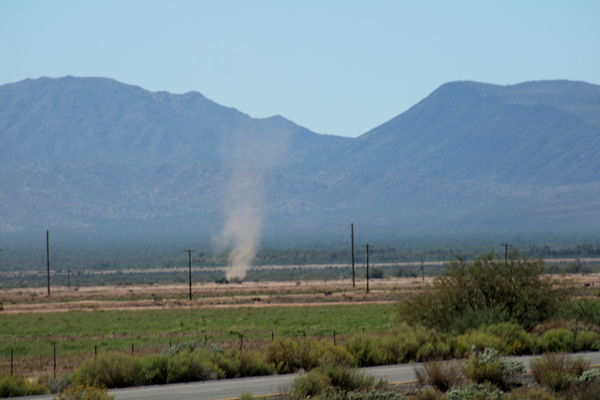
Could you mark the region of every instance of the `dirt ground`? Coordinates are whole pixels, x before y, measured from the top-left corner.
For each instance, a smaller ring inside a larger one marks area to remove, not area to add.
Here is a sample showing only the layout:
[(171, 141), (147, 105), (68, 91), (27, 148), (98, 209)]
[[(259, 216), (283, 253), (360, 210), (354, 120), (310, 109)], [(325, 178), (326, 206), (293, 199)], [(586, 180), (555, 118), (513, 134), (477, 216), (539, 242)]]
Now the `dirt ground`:
[[(84, 287), (69, 292), (66, 287), (51, 287), (51, 295), (44, 289), (14, 289), (0, 290), (0, 301), (3, 305), (3, 313), (42, 312), (52, 312), (74, 310), (172, 308), (196, 306), (211, 307), (232, 307), (243, 305), (258, 307), (266, 307), (286, 305), (321, 304), (356, 302), (393, 302), (423, 288), (424, 284), (421, 279), (409, 278), (395, 278), (397, 279), (369, 280), (369, 293), (366, 292), (366, 280), (357, 281), (354, 288), (351, 281), (264, 282), (244, 282), (240, 284), (200, 284), (192, 286), (192, 301), (189, 300), (189, 285), (106, 286)], [(432, 278), (425, 278), (425, 284), (430, 282)]]
[[(425, 283), (419, 278), (398, 278), (369, 280), (369, 293), (366, 293), (366, 280), (357, 280), (354, 288), (350, 280), (287, 282), (248, 282), (228, 284), (197, 284), (192, 286), (192, 301), (189, 300), (189, 285), (107, 286), (83, 287), (69, 291), (64, 287), (51, 287), (51, 295), (44, 289), (12, 289), (0, 290), (0, 302), (3, 313), (46, 312), (56, 312), (74, 310), (96, 310), (141, 309), (201, 307), (236, 307), (242, 305), (257, 307), (308, 305), (367, 302), (392, 302), (407, 297), (431, 283), (433, 278), (425, 277)], [(583, 295), (594, 295), (600, 288), (600, 274), (578, 275), (556, 278), (573, 280), (575, 286), (581, 289)]]

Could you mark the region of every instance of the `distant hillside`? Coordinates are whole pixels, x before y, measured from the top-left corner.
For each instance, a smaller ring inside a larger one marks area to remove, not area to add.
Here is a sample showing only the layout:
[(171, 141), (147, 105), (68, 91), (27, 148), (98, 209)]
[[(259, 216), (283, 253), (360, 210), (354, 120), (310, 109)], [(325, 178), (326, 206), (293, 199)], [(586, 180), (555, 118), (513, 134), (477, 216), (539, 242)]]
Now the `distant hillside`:
[[(594, 182), (600, 180), (600, 86), (580, 82), (558, 81), (540, 81), (508, 86), (500, 86), (471, 82), (454, 82), (443, 85), (426, 98), (405, 112), (365, 134), (347, 146), (333, 163), (337, 171), (351, 170), (378, 173), (382, 171), (409, 170), (432, 174), (438, 177), (451, 180), (470, 180), (516, 184), (552, 185)], [(322, 168), (332, 168), (331, 159)]]
[[(162, 92), (155, 93), (109, 79), (64, 77), (59, 79), (41, 78), (0, 86), (0, 233), (5, 240), (18, 233), (51, 228), (78, 235), (91, 230), (102, 236), (153, 237), (196, 235), (207, 241), (222, 230), (232, 205), (255, 207), (262, 236), (291, 244), (300, 237), (336, 242), (347, 241), (349, 222), (354, 222), (363, 236), (381, 239), (411, 235), (501, 233), (540, 232), (546, 233), (597, 232), (600, 217), (600, 86), (580, 82), (544, 81), (502, 86), (471, 82), (448, 82), (407, 111), (355, 139), (316, 134), (279, 116), (259, 120), (215, 103), (196, 92), (179, 95)], [(241, 226), (253, 224), (241, 218)]]
[(271, 165), (287, 165), (304, 162), (308, 158), (322, 157), (349, 139), (316, 134), (278, 116), (264, 119), (254, 119), (234, 109), (218, 105), (197, 92), (176, 95), (165, 92), (152, 93), (136, 86), (126, 85), (110, 79), (65, 77), (58, 79), (44, 78), (0, 86), (0, 164), (22, 165), (29, 162), (106, 163), (136, 168), (178, 163), (193, 163), (203, 160), (220, 161), (233, 158)]

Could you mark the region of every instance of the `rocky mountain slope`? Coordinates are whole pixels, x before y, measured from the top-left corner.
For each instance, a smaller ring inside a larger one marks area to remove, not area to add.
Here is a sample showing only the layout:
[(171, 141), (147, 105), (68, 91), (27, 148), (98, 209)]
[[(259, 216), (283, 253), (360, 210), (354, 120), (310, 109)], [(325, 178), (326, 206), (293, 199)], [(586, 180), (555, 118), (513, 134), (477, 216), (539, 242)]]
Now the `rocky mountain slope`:
[(164, 92), (154, 93), (109, 79), (67, 77), (58, 79), (42, 78), (0, 86), (0, 233), (5, 236), (34, 229), (101, 230), (104, 236), (125, 230), (130, 236), (143, 235), (151, 226), (165, 235), (190, 234), (202, 226), (203, 238), (220, 232), (233, 205), (249, 202), (260, 217), (263, 235), (293, 241), (296, 235), (345, 237), (351, 220), (360, 225), (365, 233), (388, 235), (416, 232), (444, 232), (451, 235), (492, 231), (531, 232), (595, 231), (600, 221), (600, 86), (580, 82), (544, 81), (505, 86), (456, 81), (442, 86), (409, 110), (355, 139), (316, 134), (279, 116), (256, 120), (234, 109), (220, 106), (195, 91), (180, 96)]

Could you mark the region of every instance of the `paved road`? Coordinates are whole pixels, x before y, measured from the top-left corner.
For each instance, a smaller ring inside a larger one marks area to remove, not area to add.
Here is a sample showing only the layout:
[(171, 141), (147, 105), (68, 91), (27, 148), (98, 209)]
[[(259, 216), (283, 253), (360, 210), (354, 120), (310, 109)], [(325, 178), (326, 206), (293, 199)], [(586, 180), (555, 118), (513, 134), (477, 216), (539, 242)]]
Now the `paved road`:
[[(192, 383), (150, 386), (134, 388), (111, 390), (110, 393), (116, 395), (116, 400), (169, 400), (173, 399), (184, 400), (210, 400), (236, 398), (243, 392), (250, 392), (255, 395), (264, 395), (285, 392), (289, 390), (292, 381), (298, 374), (284, 375), (212, 381)], [(414, 364), (406, 364), (365, 368), (361, 370), (378, 378), (385, 378), (390, 382), (406, 382), (415, 380), (414, 368), (420, 366), (419, 362)], [(591, 365), (596, 366), (600, 365), (600, 352), (578, 353), (591, 361)], [(524, 363), (527, 369), (533, 356), (523, 356), (521, 357), (511, 357)], [(23, 397), (23, 399), (51, 400), (54, 396), (39, 396)]]

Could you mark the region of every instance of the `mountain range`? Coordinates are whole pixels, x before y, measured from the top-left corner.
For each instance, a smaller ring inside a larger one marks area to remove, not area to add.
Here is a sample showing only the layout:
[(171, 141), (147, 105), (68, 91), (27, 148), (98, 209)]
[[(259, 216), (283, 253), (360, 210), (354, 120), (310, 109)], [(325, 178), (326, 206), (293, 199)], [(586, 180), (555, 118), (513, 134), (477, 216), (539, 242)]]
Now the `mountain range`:
[[(365, 237), (402, 237), (408, 235), (443, 235), (595, 233), (600, 220), (600, 86), (582, 82), (562, 81), (539, 81), (503, 86), (465, 81), (446, 83), (408, 110), (357, 138), (317, 134), (280, 116), (257, 120), (233, 108), (224, 107), (193, 91), (182, 95), (150, 91), (104, 78), (39, 78), (0, 86), (0, 238), (49, 229), (81, 235), (129, 238), (195, 236), (202, 242), (218, 236), (233, 218), (257, 226), (259, 236), (286, 244), (305, 238), (347, 241), (352, 221)], [(249, 221), (240, 216), (244, 209), (255, 217)]]

